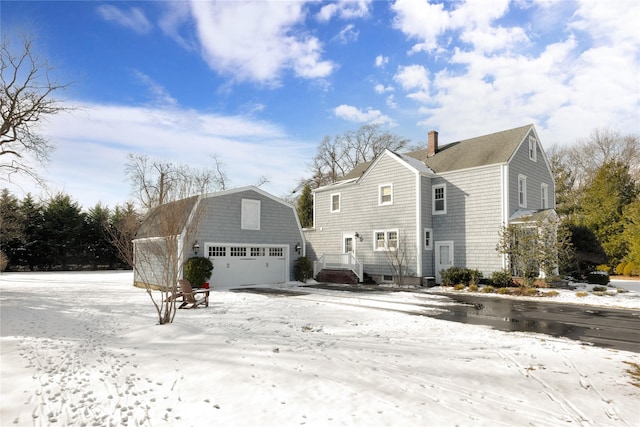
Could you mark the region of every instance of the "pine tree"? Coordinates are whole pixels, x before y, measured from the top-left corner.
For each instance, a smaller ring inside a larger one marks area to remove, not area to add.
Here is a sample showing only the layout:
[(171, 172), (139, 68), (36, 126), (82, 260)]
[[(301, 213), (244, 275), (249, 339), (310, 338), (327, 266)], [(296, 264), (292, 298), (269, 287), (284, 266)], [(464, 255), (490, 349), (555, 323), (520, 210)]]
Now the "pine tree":
[(309, 184), (305, 184), (302, 192), (298, 200), (297, 205), (297, 211), (301, 225), (304, 228), (313, 227), (313, 198), (311, 188)]
[(591, 229), (601, 243), (611, 265), (615, 265), (623, 259), (627, 252), (627, 243), (624, 237), (624, 208), (637, 199), (638, 190), (629, 172), (629, 167), (621, 162), (615, 161), (609, 161), (599, 168), (580, 198), (579, 222)]

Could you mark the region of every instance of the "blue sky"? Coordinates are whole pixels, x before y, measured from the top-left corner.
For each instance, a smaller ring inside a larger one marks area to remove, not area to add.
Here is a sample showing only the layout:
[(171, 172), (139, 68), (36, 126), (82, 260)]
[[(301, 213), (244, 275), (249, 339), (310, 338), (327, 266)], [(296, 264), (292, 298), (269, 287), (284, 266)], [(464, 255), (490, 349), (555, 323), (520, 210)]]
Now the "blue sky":
[[(264, 175), (271, 181), (261, 188), (281, 197), (293, 190), (298, 179), (308, 175), (308, 165), (324, 135), (338, 135), (371, 122), (422, 145), (430, 129), (439, 130), (441, 144), (532, 123), (536, 126), (544, 147), (573, 144), (596, 128), (609, 127), (624, 134), (640, 132), (640, 3), (636, 0), (488, 0), (437, 2), (422, 0), (375, 1), (362, 0), (329, 2), (311, 1), (195, 2), (1, 1), (0, 20), (3, 37), (26, 32), (36, 35), (40, 54), (49, 60), (60, 80), (75, 82), (63, 95), (65, 103), (81, 107), (72, 113), (56, 115), (42, 124), (40, 130), (57, 148), (44, 175), (49, 181), (49, 192), (65, 191), (87, 209), (100, 202), (112, 207), (130, 199), (130, 186), (122, 174), (128, 152), (199, 167), (211, 167), (213, 154), (224, 164), (232, 186), (251, 185)], [(16, 195), (43, 193), (22, 179), (3, 183)]]

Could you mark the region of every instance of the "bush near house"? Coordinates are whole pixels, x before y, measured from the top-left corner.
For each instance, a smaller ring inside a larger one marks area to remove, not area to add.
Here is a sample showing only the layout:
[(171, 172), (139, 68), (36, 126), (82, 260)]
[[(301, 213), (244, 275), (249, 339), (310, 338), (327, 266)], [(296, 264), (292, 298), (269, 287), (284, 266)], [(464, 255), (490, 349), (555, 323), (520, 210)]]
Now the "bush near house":
[(498, 288), (511, 287), (514, 283), (512, 274), (509, 272), (504, 270), (500, 271), (493, 272), (490, 281), (493, 286)]
[(623, 261), (618, 264), (615, 269), (615, 273), (619, 275), (630, 276), (640, 276), (640, 265), (632, 261), (626, 262), (628, 261)]
[(295, 281), (296, 280), (304, 283), (313, 276), (313, 266), (311, 260), (307, 257), (300, 257), (295, 261), (293, 269)]
[(203, 283), (207, 282), (211, 276), (213, 266), (211, 262), (208, 258), (200, 257), (189, 258), (185, 265), (184, 272), (185, 279), (191, 283), (192, 287), (197, 288), (201, 287)]
[(482, 273), (479, 270), (457, 267), (451, 267), (448, 269), (441, 271), (442, 283), (443, 286), (453, 286), (461, 284), (464, 285), (477, 285), (482, 277)]

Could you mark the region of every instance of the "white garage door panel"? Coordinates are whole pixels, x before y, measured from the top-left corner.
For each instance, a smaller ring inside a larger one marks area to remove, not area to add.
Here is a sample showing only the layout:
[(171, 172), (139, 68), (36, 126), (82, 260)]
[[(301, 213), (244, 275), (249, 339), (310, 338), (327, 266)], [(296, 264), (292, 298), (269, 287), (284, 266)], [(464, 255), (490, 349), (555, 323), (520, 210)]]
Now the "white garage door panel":
[(287, 264), (286, 260), (287, 246), (278, 246), (219, 244), (207, 244), (205, 255), (209, 255), (214, 267), (210, 281), (214, 289), (224, 289), (261, 284), (281, 283), (286, 281)]

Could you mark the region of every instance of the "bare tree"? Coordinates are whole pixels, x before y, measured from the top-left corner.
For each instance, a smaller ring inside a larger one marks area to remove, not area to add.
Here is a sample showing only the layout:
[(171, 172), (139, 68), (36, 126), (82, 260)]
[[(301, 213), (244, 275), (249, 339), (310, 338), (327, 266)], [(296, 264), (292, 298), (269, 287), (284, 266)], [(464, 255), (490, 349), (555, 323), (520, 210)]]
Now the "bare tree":
[(34, 53), (34, 40), (28, 36), (21, 37), (20, 49), (14, 49), (8, 36), (3, 33), (0, 47), (0, 77), (2, 86), (0, 90), (0, 114), (2, 118), (0, 129), (0, 178), (10, 181), (12, 174), (24, 174), (42, 184), (42, 180), (29, 160), (35, 160), (42, 165), (48, 160), (53, 146), (37, 132), (37, 124), (47, 117), (73, 108), (64, 105), (61, 100), (54, 98), (56, 94), (70, 85), (61, 83), (51, 77), (52, 67)]
[(395, 283), (401, 286), (405, 284), (405, 279), (408, 275), (408, 249), (406, 236), (403, 232), (402, 236), (396, 234), (396, 240), (391, 239), (388, 243), (385, 244), (385, 253), (388, 263), (392, 270)]
[(340, 136), (331, 137), (325, 136), (318, 147), (317, 152), (310, 165), (312, 177), (299, 183), (301, 189), (305, 184), (309, 184), (314, 188), (336, 182), (358, 165), (372, 160), (379, 155), (386, 149), (394, 151), (400, 150), (407, 146), (408, 140), (384, 130), (377, 124), (365, 125), (355, 131), (349, 131)]

